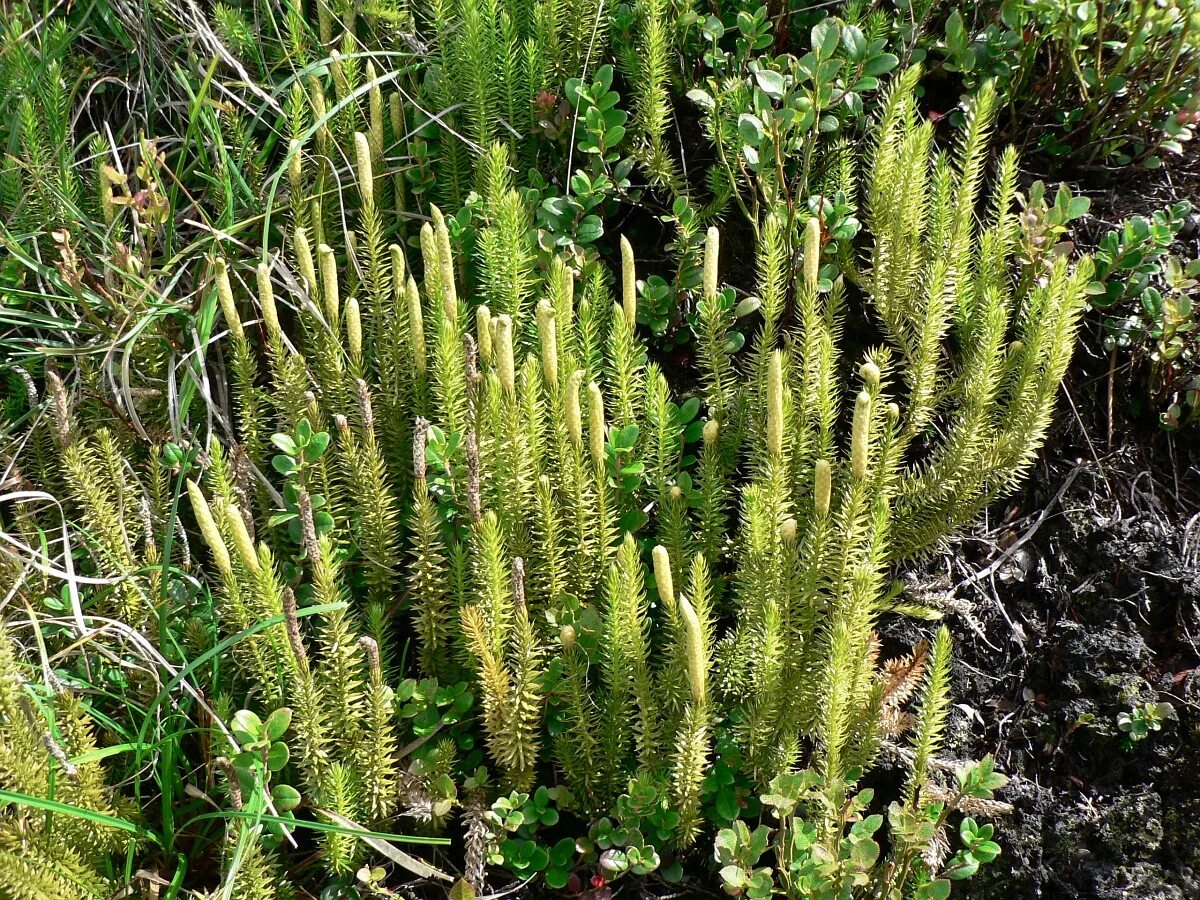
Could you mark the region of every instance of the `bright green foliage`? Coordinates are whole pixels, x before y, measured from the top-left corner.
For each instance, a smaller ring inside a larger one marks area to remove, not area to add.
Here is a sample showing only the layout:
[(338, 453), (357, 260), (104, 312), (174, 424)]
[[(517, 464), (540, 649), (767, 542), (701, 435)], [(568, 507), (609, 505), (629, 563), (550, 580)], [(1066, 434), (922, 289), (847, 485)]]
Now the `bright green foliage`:
[[(287, 701), (295, 711), (293, 729), (304, 796), (334, 824), (381, 821), (392, 815), (402, 797), (396, 735), (397, 719), (390, 688), (385, 682), (379, 646), (371, 637), (358, 638), (355, 628), (362, 620), (361, 610), (347, 610), (341, 551), (327, 534), (318, 535), (308, 483), (303, 478), (288, 485), (297, 495), (299, 536), (313, 601), (325, 610), (315, 637), (316, 653), (311, 653), (303, 635), (292, 587), (282, 587), (281, 572), (265, 542), (254, 547), (234, 507), (228, 508), (226, 518), (239, 562), (234, 563), (219, 523), (203, 524), (212, 515), (198, 487), (189, 483), (193, 509), (219, 570), (225, 572), (223, 608), (249, 602), (256, 603), (255, 622), (272, 617), (278, 624), (242, 639), (237, 646), (244, 649), (240, 662), (249, 683), (279, 685), (266, 699), (269, 705)], [(311, 474), (321, 455), (311, 448), (328, 446), (328, 434), (310, 431), (305, 418), (297, 429), (297, 439), (276, 435), (286, 455), (276, 458), (276, 469)], [(327, 833), (322, 842), (324, 862), (335, 875), (349, 872), (361, 852), (356, 839), (345, 834)], [(282, 765), (288, 760), (287, 747), (281, 743)], [(363, 600), (369, 609), (371, 587)], [(213, 487), (219, 498), (221, 488), (219, 480)], [(229, 630), (250, 625), (234, 623)], [(266, 721), (268, 735), (274, 716)]]
[[(872, 294), (910, 395), (894, 451), (898, 460), (913, 447), (917, 435), (954, 403), (946, 442), (899, 476), (894, 503), (893, 559), (922, 551), (948, 531), (974, 517), (990, 499), (1010, 488), (1029, 464), (1048, 427), (1053, 400), (1070, 357), (1075, 329), (1092, 268), (1086, 261), (1072, 268), (1065, 256), (1041, 256), (1024, 265), (1015, 280), (1010, 271), (1019, 232), (1014, 209), (1016, 154), (1002, 155), (984, 228), (976, 230), (974, 212), (982, 181), (985, 139), (994, 111), (995, 95), (985, 88), (974, 105), (955, 161), (928, 154), (928, 126), (917, 124), (911, 91), (916, 75), (910, 73), (889, 98), (881, 123), (868, 199), (874, 243), (871, 268), (857, 277)], [(946, 380), (943, 337), (957, 334), (963, 348), (953, 367), (957, 378)], [(1017, 339), (1005, 343), (1011, 330)]]
[[(230, 723), (230, 736), (237, 745), (229, 744), (232, 760), (221, 756), (217, 762), (225, 771), (231, 806), (247, 815), (234, 821), (229, 828), (226, 845), (227, 857), (226, 884), (234, 898), (272, 898), (286, 895), (288, 885), (279, 875), (273, 850), (290, 831), (290, 824), (296, 820), (291, 811), (300, 803), (300, 793), (285, 783), (271, 784), (272, 780), (289, 762), (288, 746), (282, 741), (292, 719), (291, 709), (284, 707), (274, 711), (264, 722), (254, 712), (244, 709), (236, 713)], [(261, 825), (253, 817), (270, 813), (280, 818)]]
[(18, 233), (42, 228), (47, 222), (60, 223), (78, 215), (81, 209), (94, 216), (100, 212), (97, 196), (91, 195), (85, 203), (81, 174), (75, 158), (76, 147), (70, 133), (75, 74), (68, 58), (72, 40), (66, 21), (58, 20), (38, 34), (37, 40), (22, 39), (33, 24), (24, 8), (14, 8), (0, 36), (4, 53), (0, 68), (0, 108), (6, 111), (0, 171), (0, 218)]
[[(898, 563), (928, 550), (1017, 483), (1045, 435), (1092, 267), (1021, 239), (1015, 151), (1002, 153), (989, 194), (986, 159), (996, 93), (981, 90), (956, 148), (940, 151), (917, 109), (915, 69), (886, 94), (869, 152), (815, 159), (815, 142), (838, 91), (869, 92), (896, 63), (864, 28), (826, 24), (809, 34), (814, 56), (751, 69), (771, 41), (765, 17), (748, 13), (707, 123), (720, 150), (740, 153), (716, 199), (741, 198), (754, 228), (757, 299), (722, 284), (722, 235), (685, 202), (673, 208), (680, 259), (674, 288), (688, 300), (698, 368), (680, 375), (647, 349), (636, 239), (623, 242), (619, 277), (599, 262), (605, 205), (628, 187), (629, 170), (612, 146), (629, 137), (659, 188), (678, 189), (668, 146), (674, 6), (645, 1), (634, 10), (629, 120), (619, 108), (610, 65), (580, 66), (608, 43), (599, 4), (436, 1), (412, 12), (437, 35), (423, 91), (448, 118), (408, 134), (409, 106), (385, 98), (372, 62), (354, 54), (356, 36), (379, 26), (318, 4), (315, 36), (292, 14), (288, 43), (330, 57), (288, 90), (288, 153), (271, 185), (281, 201), (252, 260), (230, 240), (193, 272), (199, 309), (183, 328), (130, 350), (118, 406), (108, 408), (110, 370), (84, 357), (68, 382), (45, 375), (52, 415), (12, 426), (37, 449), (23, 478), (62, 488), (78, 565), (93, 585), (76, 624), (109, 618), (162, 637), (172, 667), (209, 653), (189, 670), (217, 708), (201, 729), (222, 753), (228, 807), (256, 815), (305, 803), (317, 823), (320, 869), (345, 882), (375, 845), (350, 833), (358, 825), (387, 830), (402, 811), (431, 828), (444, 824), (465, 786), (472, 877), (486, 853), (519, 874), (562, 880), (574, 864), (643, 876), (697, 843), (715, 818), (727, 885), (808, 896), (925, 889), (994, 856), (983, 828), (964, 826), (957, 863), (934, 857), (948, 815), (991, 800), (988, 777), (943, 788), (938, 752), (949, 703), (950, 633), (883, 661), (875, 627), (885, 613), (939, 616), (890, 587)], [(163, 156), (143, 141), (134, 176), (106, 177), (100, 199), (146, 264), (124, 261), (105, 288), (67, 253), (52, 280), (83, 297), (130, 293), (176, 276), (159, 251), (171, 211)], [(565, 195), (532, 206), (513, 174), (537, 163), (518, 134), (538, 126), (530, 95), (569, 76), (580, 129), (565, 146), (586, 156)], [(274, 895), (293, 825), (236, 816), (219, 835), (230, 883), (248, 899)], [(906, 788), (889, 813), (889, 856), (874, 836), (884, 823), (856, 782), (881, 759), (906, 768)], [(540, 847), (538, 828), (568, 809), (591, 826), (575, 846)], [(227, 41), (254, 50), (241, 7), (213, 13)], [(727, 801), (758, 797), (777, 825), (752, 832)], [(19, 510), (15, 530), (30, 547), (58, 521)], [(873, 344), (844, 328), (849, 305), (861, 303)], [(401, 213), (406, 189), (430, 217), (417, 228)], [(160, 706), (158, 686), (128, 685), (136, 704)], [(389, 176), (392, 156), (411, 158), (407, 189)], [(833, 188), (829, 207), (800, 201), (817, 186)], [(777, 873), (758, 864), (774, 841)], [(32, 606), (48, 592), (21, 589)]]
[(0, 811), (0, 885), (13, 900), (70, 900), (106, 897), (112, 890), (107, 874), (107, 856), (125, 847), (128, 834), (87, 818), (89, 812), (105, 817), (126, 819), (132, 810), (114, 795), (98, 759), (78, 760), (97, 749), (87, 708), (66, 690), (55, 697), (38, 696), (25, 681), (33, 670), (26, 670), (9, 633), (0, 633), (0, 782), (5, 790), (32, 798), (50, 800), (76, 808), (77, 812), (51, 812), (10, 799)]
[(1129, 746), (1148, 737), (1151, 733), (1162, 730), (1164, 720), (1177, 718), (1174, 706), (1168, 702), (1151, 702), (1134, 706), (1130, 712), (1120, 712), (1117, 717), (1117, 723), (1119, 730), (1127, 735), (1126, 741)]
[[(427, 104), (416, 110), (418, 135), (409, 145), (418, 160), (431, 160), (429, 177), (436, 182), (433, 200), (455, 210), (477, 186), (475, 157), (498, 141), (505, 145), (521, 173), (536, 165), (540, 112), (546, 105), (538, 95), (553, 99), (568, 76), (580, 72), (586, 59), (602, 59), (606, 51), (607, 13), (593, 0), (556, 0), (547, 4), (516, 0), (483, 3), (476, 0), (435, 0), (422, 8), (417, 23), (433, 38), (432, 59), (421, 85)], [(409, 175), (414, 191), (428, 191), (423, 168)], [(480, 167), (479, 178), (487, 178), (486, 167)], [(437, 112), (437, 121), (429, 121), (429, 114)]]
[(646, 170), (653, 179), (678, 191), (677, 174), (674, 160), (667, 152), (668, 129), (672, 123), (669, 92), (672, 20), (675, 11), (667, 0), (645, 0), (638, 4), (638, 35), (634, 51), (636, 60), (632, 78), (635, 90), (634, 109), (635, 132), (642, 143), (641, 152)]
[[(897, 892), (914, 873), (912, 897), (933, 900), (950, 896), (950, 881), (971, 878), (982, 865), (994, 861), (1001, 848), (992, 840), (992, 825), (979, 826), (973, 818), (965, 815), (959, 826), (962, 848), (947, 861), (946, 814), (961, 803), (964, 808), (987, 806), (993, 789), (1006, 781), (992, 772), (990, 758), (959, 773), (960, 789), (945, 803), (936, 803), (915, 814), (894, 803), (887, 816), (894, 841), (892, 853), (884, 855), (876, 837), (886, 817), (868, 812), (875, 791), (866, 789), (848, 798), (831, 819), (820, 776), (810, 770), (782, 774), (774, 778), (759, 799), (771, 813), (771, 824), (761, 824), (752, 831), (742, 819), (718, 833), (714, 848), (720, 877), (727, 894), (765, 899), (777, 895), (808, 898), (900, 896)], [(923, 846), (924, 860), (913, 860), (912, 852)], [(998, 812), (1000, 804), (991, 804), (990, 812)]]
[[(740, 381), (730, 349), (715, 330), (704, 362), (714, 450), (724, 435), (742, 435), (710, 477), (728, 481), (734, 465), (745, 468), (736, 557), (719, 547), (699, 565), (734, 566), (734, 576), (712, 607), (728, 624), (715, 636), (716, 653), (692, 652), (683, 603), (656, 578), (657, 602), (649, 603), (647, 567), (630, 532), (672, 526), (663, 485), (680, 485), (679, 456), (660, 450), (665, 407), (656, 390), (629, 391), (621, 308), (615, 308), (600, 385), (588, 389), (589, 427), (584, 435), (580, 376), (570, 377), (573, 313), (539, 316), (539, 346), (518, 366), (508, 323), (500, 319), (477, 384), (474, 443), (481, 447), (476, 501), (471, 453), (451, 506), (464, 525), (446, 529), (442, 555), (476, 557), (476, 586), (464, 594), (469, 650), (480, 675), (493, 756), (515, 777), (528, 763), (522, 747), (534, 746), (527, 719), (514, 728), (515, 692), (527, 654), (524, 640), (508, 643), (516, 605), (503, 562), (517, 545), (527, 573), (561, 558), (569, 572), (608, 568), (602, 580), (567, 578), (569, 595), (527, 596), (528, 607), (559, 628), (544, 638), (542, 658), (559, 655), (564, 679), (548, 702), (566, 717), (559, 757), (580, 799), (595, 809), (610, 808), (629, 777), (667, 778), (661, 760), (672, 759), (676, 798), (687, 812), (693, 775), (706, 764), (709, 726), (731, 727), (755, 779), (762, 785), (807, 759), (815, 765), (822, 794), (836, 807), (847, 801), (847, 782), (905, 729), (899, 707), (928, 670), (914, 737), (907, 803), (915, 810), (945, 721), (949, 648), (945, 630), (929, 651), (878, 669), (874, 622), (898, 603), (885, 589), (891, 563), (930, 547), (1018, 477), (1041, 438), (1066, 361), (1091, 267), (1043, 257), (1014, 272), (1017, 237), (1013, 154), (1002, 157), (988, 222), (975, 225), (992, 97), (984, 93), (955, 156), (932, 154), (927, 126), (916, 122), (910, 75), (888, 100), (868, 172), (870, 265), (849, 273), (870, 296), (888, 344), (868, 350), (851, 407), (848, 439), (841, 434), (842, 388), (836, 379), (845, 291), (840, 281), (823, 287), (817, 266), (819, 233), (806, 229), (805, 277), (790, 300), (794, 320), (783, 319), (781, 301), (769, 301), (770, 345), (758, 347), (759, 377)], [(945, 445), (919, 448), (915, 440), (934, 419), (944, 423)], [(529, 555), (528, 522), (562, 542)], [(680, 686), (705, 682), (712, 667), (717, 697), (701, 690), (686, 709)], [(709, 240), (706, 293), (716, 299), (716, 238)], [(770, 246), (763, 254), (765, 286), (779, 291)], [(686, 515), (683, 545), (703, 545), (703, 535), (686, 535), (702, 507)], [(661, 498), (649, 523), (641, 511), (655, 484)], [(544, 477), (558, 493), (550, 504), (531, 487)], [(482, 526), (467, 524), (482, 507)], [(521, 411), (549, 408), (546, 418)]]

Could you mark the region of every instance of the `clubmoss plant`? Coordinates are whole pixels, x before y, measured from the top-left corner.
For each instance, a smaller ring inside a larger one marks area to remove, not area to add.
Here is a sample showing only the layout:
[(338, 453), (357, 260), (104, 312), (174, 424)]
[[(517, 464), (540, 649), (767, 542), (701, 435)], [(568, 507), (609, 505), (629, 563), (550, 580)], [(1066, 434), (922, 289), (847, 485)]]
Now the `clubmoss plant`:
[[(722, 811), (718, 766), (746, 797), (767, 794), (784, 835), (803, 835), (825, 881), (847, 897), (921, 890), (990, 856), (990, 835), (972, 824), (956, 863), (936, 853), (950, 816), (997, 785), (985, 778), (947, 787), (938, 754), (949, 711), (950, 632), (888, 661), (875, 632), (883, 615), (940, 616), (893, 587), (898, 566), (935, 546), (1021, 479), (1047, 430), (1092, 266), (1045, 253), (1022, 259), (1014, 151), (1001, 153), (990, 195), (983, 197), (994, 92), (977, 96), (957, 147), (941, 151), (918, 113), (913, 69), (886, 95), (869, 152), (839, 174), (864, 200), (862, 241), (824, 259), (829, 230), (779, 199), (765, 213), (755, 252), (759, 298), (737, 298), (715, 226), (697, 243), (696, 370), (685, 380), (654, 358), (638, 320), (636, 234), (621, 243), (620, 273), (536, 243), (532, 213), (508, 172), (521, 152), (498, 132), (491, 107), (528, 82), (530, 66), (563, 67), (582, 45), (539, 46), (516, 37), (562, 9), (433, 4), (429, 16), (462, 29), (462, 47), (438, 44), (442, 79), (459, 75), (471, 98), (455, 112), (484, 144), (477, 240), (433, 204), (418, 229), (386, 201), (383, 100), (356, 54), (331, 55), (329, 88), (305, 84), (315, 130), (293, 145), (279, 182), (290, 209), (282, 244), (245, 259), (229, 251), (194, 274), (208, 321), (188, 409), (168, 389), (115, 412), (105, 409), (103, 372), (82, 362), (71, 385), (47, 375), (52, 416), (28, 427), (51, 452), (38, 476), (65, 487), (67, 513), (84, 536), (73, 559), (98, 585), (87, 612), (167, 635), (172, 616), (187, 618), (220, 720), (241, 709), (263, 721), (291, 709), (278, 768), (257, 769), (264, 816), (286, 785), (324, 827), (316, 844), (324, 872), (344, 881), (375, 847), (356, 827), (388, 828), (404, 812), (429, 829), (443, 825), (457, 802), (456, 778), (469, 787), (471, 827), (491, 801), (556, 784), (555, 802), (589, 824), (581, 861), (643, 875), (696, 844), (716, 816), (736, 834), (717, 846), (756, 870), (760, 840)], [(234, 822), (223, 837), (228, 867), (253, 897), (267, 896), (289, 852), (266, 831)], [(904, 786), (889, 809), (889, 854), (871, 836), (883, 823), (860, 779), (881, 761), (904, 768)], [(650, 159), (662, 140), (660, 59), (651, 59), (635, 127)], [(462, 680), (463, 722), (425, 721), (417, 706)], [(525, 875), (551, 856), (526, 842), (498, 856)], [(641, 26), (659, 57), (666, 10), (647, 4)], [(467, 189), (464, 159), (438, 157), (446, 191)], [(215, 779), (233, 809), (253, 799), (237, 774)], [(211, 721), (204, 726), (237, 771), (241, 751)], [(164, 445), (139, 427), (141, 410), (175, 439)], [(232, 390), (212, 392), (208, 375), (225, 363)], [(187, 591), (211, 597), (205, 617), (186, 610)], [(804, 897), (805, 884), (789, 864), (783, 890)], [(737, 321), (758, 313), (762, 325), (748, 341)], [(45, 524), (19, 518), (26, 544)], [(498, 59), (510, 81), (482, 82)], [(553, 869), (557, 880), (575, 861), (569, 848)], [(161, 694), (135, 685), (130, 694), (146, 704)], [(866, 327), (845, 328), (852, 307)]]

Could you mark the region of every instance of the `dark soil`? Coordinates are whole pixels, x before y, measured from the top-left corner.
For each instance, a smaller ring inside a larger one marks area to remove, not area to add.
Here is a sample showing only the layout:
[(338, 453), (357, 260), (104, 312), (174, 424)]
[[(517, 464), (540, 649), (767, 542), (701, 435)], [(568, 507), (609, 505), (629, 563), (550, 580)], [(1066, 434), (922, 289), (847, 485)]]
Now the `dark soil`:
[[(971, 601), (973, 620), (956, 622), (955, 708), (949, 731), (947, 755), (973, 759), (990, 752), (1012, 781), (1001, 796), (1016, 807), (1010, 819), (998, 823), (1005, 855), (970, 882), (965, 896), (980, 900), (1030, 898), (1137, 898), (1170, 900), (1200, 897), (1200, 630), (1200, 517), (1189, 522), (1171, 473), (1144, 468), (1135, 451), (1125, 449), (1095, 460), (1059, 456), (1042, 464), (1026, 494), (1006, 508), (1006, 521), (978, 531), (935, 564), (958, 588), (958, 597)], [(1166, 700), (1174, 705), (1179, 718), (1139, 743), (1128, 745), (1115, 720), (1134, 703)], [(1179, 461), (1179, 479), (1196, 481), (1195, 460)], [(1190, 510), (1200, 512), (1193, 495)]]

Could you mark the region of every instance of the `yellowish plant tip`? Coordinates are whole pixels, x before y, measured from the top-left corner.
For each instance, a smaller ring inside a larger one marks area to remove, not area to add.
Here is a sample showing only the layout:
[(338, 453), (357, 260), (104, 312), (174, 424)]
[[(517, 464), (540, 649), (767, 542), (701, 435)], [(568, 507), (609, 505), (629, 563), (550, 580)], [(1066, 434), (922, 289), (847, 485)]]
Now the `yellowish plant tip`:
[(583, 370), (576, 370), (571, 375), (568, 381), (565, 403), (565, 411), (568, 433), (573, 444), (577, 449), (582, 447), (583, 435), (580, 396), (583, 380), (586, 374)]
[(832, 486), (832, 477), (831, 466), (828, 460), (821, 459), (816, 461), (814, 469), (814, 503), (817, 514), (822, 517), (828, 516), (830, 510)]
[(454, 265), (449, 233), (444, 217), (436, 207), (432, 207), (434, 214), (435, 228), (440, 269), (439, 279), (441, 283), (446, 318), (453, 323), (457, 321), (458, 315)]
[(199, 529), (214, 558), (214, 562), (221, 573), (226, 576), (232, 575), (232, 567), (230, 555), (218, 528), (209, 504), (195, 481), (187, 479), (187, 491)]
[(427, 282), (431, 275), (437, 276), (440, 271), (440, 261), (436, 236), (432, 224), (427, 221), (422, 223), (419, 235), (422, 260), (425, 267)]
[(405, 285), (405, 280), (407, 269), (406, 259), (403, 249), (400, 245), (394, 243), (389, 246), (389, 251), (391, 263), (391, 269), (392, 283), (398, 295)]
[(637, 300), (636, 293), (636, 270), (633, 249), (626, 237), (622, 234), (620, 241), (622, 264), (622, 308), (624, 317), (631, 327), (636, 327)]
[(309, 295), (316, 299), (319, 289), (312, 253), (306, 230), (302, 227), (297, 227), (294, 232), (293, 244), (299, 270)]
[(794, 544), (797, 536), (798, 528), (797, 520), (793, 517), (788, 517), (779, 525), (779, 534), (782, 542), (789, 545)]
[(516, 380), (513, 342), (512, 321), (508, 315), (502, 314), (496, 318), (495, 352), (497, 361), (497, 373), (504, 391), (510, 397), (515, 395)]
[(398, 91), (394, 91), (389, 94), (388, 100), (389, 122), (392, 130), (393, 138), (397, 140), (401, 138), (403, 134), (402, 98)]
[(707, 665), (707, 654), (702, 627), (694, 607), (686, 596), (679, 595), (678, 604), (685, 632), (689, 683), (692, 700), (697, 705), (703, 704), (706, 699)]
[(606, 431), (604, 400), (599, 386), (593, 381), (588, 384), (589, 402), (589, 434), (591, 454), (595, 468), (602, 471), (605, 464), (605, 445)]
[(226, 262), (224, 259), (217, 259), (214, 264), (217, 293), (223, 316), (228, 324), (231, 334), (238, 340), (244, 340), (244, 330), (236, 309)]
[(803, 270), (805, 287), (811, 291), (816, 290), (819, 280), (821, 245), (821, 228), (819, 220), (814, 216), (807, 220), (805, 235), (803, 255)]
[(325, 315), (331, 328), (335, 328), (340, 314), (340, 294), (335, 253), (332, 248), (325, 244), (320, 244), (318, 248), (318, 258), (322, 279), (322, 289)]
[(275, 338), (281, 333), (281, 329), (276, 308), (270, 274), (270, 266), (265, 262), (259, 264), (256, 270), (256, 280), (259, 298), (259, 302), (264, 324), (270, 337)]
[(707, 232), (703, 268), (703, 289), (705, 298), (711, 298), (716, 296), (718, 288), (719, 251), (720, 243), (719, 230), (714, 226), (710, 226)]
[(544, 377), (547, 385), (553, 390), (557, 388), (558, 382), (558, 355), (556, 322), (554, 309), (548, 300), (542, 299), (538, 304), (536, 310), (542, 358)]
[(366, 70), (366, 78), (370, 85), (368, 95), (369, 119), (369, 133), (370, 149), (373, 156), (377, 158), (382, 156), (384, 143), (383, 102), (380, 85), (376, 83), (376, 73), (372, 62), (368, 60)]
[(482, 304), (476, 308), (476, 337), (480, 358), (485, 362), (491, 362), (493, 355), (492, 329), (490, 309)]
[(358, 185), (360, 194), (364, 208), (370, 208), (374, 206), (374, 179), (371, 147), (367, 136), (357, 131), (354, 137), (355, 143)]
[(260, 568), (258, 556), (241, 511), (235, 504), (229, 504), (224, 507), (225, 518), (230, 531), (234, 546), (245, 567), (252, 572), (257, 573)]
[(874, 390), (879, 386), (881, 376), (881, 372), (879, 368), (874, 362), (869, 361), (862, 364), (859, 371), (861, 376), (869, 389)]
[(346, 326), (348, 350), (352, 359), (360, 359), (363, 351), (363, 335), (359, 303), (356, 298), (350, 297), (346, 305)]
[(303, 162), (302, 143), (297, 139), (292, 139), (289, 144), (289, 150), (287, 170), (289, 182), (293, 191), (296, 195), (293, 200), (298, 199), (298, 195), (303, 186), (302, 181), (302, 172)]
[(782, 351), (777, 350), (772, 352), (769, 363), (767, 391), (767, 441), (769, 454), (773, 460), (781, 460), (783, 453), (784, 411), (783, 396)]
[(866, 476), (869, 440), (871, 405), (871, 396), (865, 391), (860, 391), (856, 398), (852, 430), (851, 467), (855, 478), (862, 478)]
[(426, 371), (426, 352), (422, 310), (418, 286), (414, 278), (410, 275), (408, 279), (406, 291), (406, 299), (409, 316), (410, 341), (412, 346), (414, 367), (418, 374), (424, 375)]
[(351, 93), (349, 82), (345, 73), (345, 68), (341, 53), (333, 49), (330, 54), (330, 68), (336, 97), (339, 102), (346, 99)]
[(676, 600), (669, 554), (666, 548), (662, 545), (656, 545), (652, 551), (654, 576), (660, 599), (668, 609), (673, 609), (676, 604)]

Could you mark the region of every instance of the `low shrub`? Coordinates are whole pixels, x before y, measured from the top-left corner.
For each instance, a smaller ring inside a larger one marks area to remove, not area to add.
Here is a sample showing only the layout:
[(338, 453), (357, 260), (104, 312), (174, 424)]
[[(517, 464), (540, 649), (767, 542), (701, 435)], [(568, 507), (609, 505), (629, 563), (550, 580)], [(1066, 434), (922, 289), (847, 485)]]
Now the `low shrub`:
[(1161, 165), (1164, 154), (1180, 153), (1200, 120), (1200, 93), (1195, 89), (1200, 68), (1200, 10), (1186, 0), (1102, 0), (1092, 3), (1068, 3), (1055, 0), (1006, 0), (975, 5), (965, 10), (947, 4), (940, 39), (928, 47), (929, 57), (960, 79), (968, 93), (988, 79), (994, 79), (1007, 107), (1012, 127), (1029, 136), (1038, 151), (1089, 166)]

